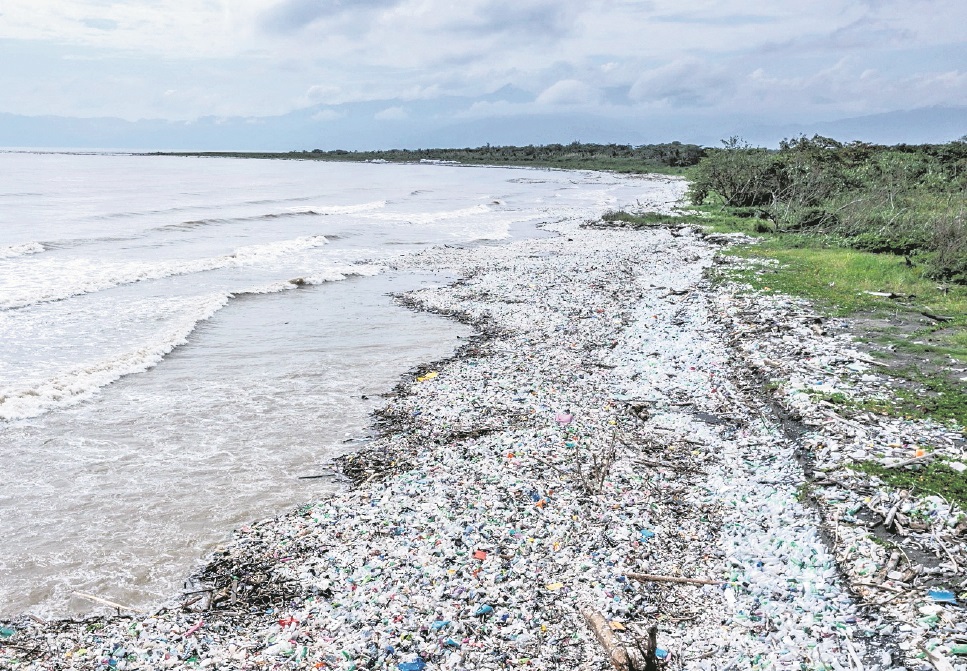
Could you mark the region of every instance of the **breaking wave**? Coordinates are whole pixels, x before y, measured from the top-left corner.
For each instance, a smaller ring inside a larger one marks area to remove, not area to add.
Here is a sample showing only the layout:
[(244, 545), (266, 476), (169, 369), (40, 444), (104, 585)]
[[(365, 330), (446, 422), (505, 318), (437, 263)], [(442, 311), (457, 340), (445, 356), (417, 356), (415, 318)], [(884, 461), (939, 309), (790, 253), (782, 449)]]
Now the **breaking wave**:
[(210, 218), (187, 221), (161, 226), (151, 230), (162, 231), (187, 231), (206, 226), (258, 221), (265, 221), (310, 216), (325, 216), (360, 213), (380, 209), (386, 207), (386, 200), (381, 200), (363, 204), (343, 206), (301, 206), (287, 208), (285, 211), (238, 217)]
[(0, 259), (8, 259), (40, 253), (46, 250), (43, 244), (36, 242), (31, 242), (15, 245), (0, 246)]
[(105, 263), (86, 259), (67, 260), (51, 259), (24, 267), (17, 276), (8, 278), (6, 287), (0, 283), (0, 309), (17, 309), (40, 303), (56, 301), (132, 283), (235, 267), (241, 267), (278, 259), (299, 252), (322, 246), (328, 242), (327, 237), (319, 235), (239, 248), (229, 255), (185, 261), (138, 262)]
[(186, 343), (199, 324), (209, 319), (236, 297), (277, 293), (302, 287), (379, 274), (384, 269), (377, 265), (334, 266), (320, 273), (250, 288), (236, 292), (212, 294), (191, 299), (182, 307), (180, 316), (152, 340), (112, 357), (81, 365), (29, 386), (0, 389), (0, 420), (11, 421), (36, 417), (53, 409), (71, 406), (91, 398), (102, 388), (126, 376), (144, 372), (156, 366), (170, 353)]
[(194, 305), (188, 306), (180, 317), (157, 340), (120, 353), (113, 357), (82, 365), (30, 386), (18, 388), (14, 387), (0, 390), (0, 419), (9, 420), (25, 419), (38, 416), (55, 407), (63, 407), (81, 402), (89, 398), (99, 389), (127, 375), (143, 372), (155, 366), (169, 353), (177, 347), (187, 342), (187, 338), (200, 322), (208, 319), (228, 303), (229, 294), (217, 294), (198, 298)]

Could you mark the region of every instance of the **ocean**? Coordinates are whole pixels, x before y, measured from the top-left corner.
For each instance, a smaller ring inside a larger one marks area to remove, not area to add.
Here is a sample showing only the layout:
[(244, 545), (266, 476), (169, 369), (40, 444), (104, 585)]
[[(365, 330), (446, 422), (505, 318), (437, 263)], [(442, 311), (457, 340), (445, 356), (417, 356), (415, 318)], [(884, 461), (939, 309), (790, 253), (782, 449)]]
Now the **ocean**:
[(504, 168), (56, 153), (0, 152), (0, 519), (0, 617), (28, 612), (44, 617), (79, 616), (99, 608), (78, 592), (148, 610), (174, 597), (188, 576), (237, 526), (287, 511), (345, 486), (328, 468), (332, 458), (360, 446), (371, 433), (370, 414), (406, 369), (451, 354), (470, 329), (438, 316), (413, 312), (394, 303), (389, 293), (452, 281), (451, 276), (401, 274), (386, 270), (394, 258), (434, 245), (485, 245), (539, 234), (540, 223), (597, 217), (606, 209), (634, 206), (656, 186), (647, 180), (601, 173)]

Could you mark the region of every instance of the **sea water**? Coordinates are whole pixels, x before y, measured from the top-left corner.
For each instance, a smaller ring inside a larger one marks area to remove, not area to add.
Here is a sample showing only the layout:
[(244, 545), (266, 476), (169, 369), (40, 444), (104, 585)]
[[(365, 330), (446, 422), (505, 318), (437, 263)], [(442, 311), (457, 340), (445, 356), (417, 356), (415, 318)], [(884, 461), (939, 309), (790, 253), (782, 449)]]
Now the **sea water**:
[(437, 244), (488, 244), (534, 233), (539, 223), (598, 216), (606, 209), (632, 205), (656, 186), (646, 180), (595, 173), (498, 168), (116, 155), (0, 152), (0, 616), (29, 612), (48, 617), (84, 614), (98, 607), (76, 593), (90, 594), (138, 608), (152, 608), (171, 598), (200, 561), (237, 527), (326, 495), (342, 486), (336, 477), (304, 478), (325, 473), (332, 458), (352, 449), (370, 433), (369, 415), (401, 374), (416, 364), (449, 355), (469, 329), (437, 316), (413, 312), (396, 305), (388, 293), (450, 281), (446, 276), (390, 274), (384, 266), (395, 257)]

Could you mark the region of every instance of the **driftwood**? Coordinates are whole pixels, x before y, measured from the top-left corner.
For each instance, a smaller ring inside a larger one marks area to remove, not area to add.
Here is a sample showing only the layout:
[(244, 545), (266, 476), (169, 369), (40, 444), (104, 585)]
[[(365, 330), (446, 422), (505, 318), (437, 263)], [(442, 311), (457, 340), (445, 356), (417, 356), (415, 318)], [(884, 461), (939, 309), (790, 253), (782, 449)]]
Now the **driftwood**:
[(715, 580), (703, 578), (689, 578), (638, 573), (625, 573), (626, 577), (639, 582), (662, 582), (682, 584), (707, 585), (718, 585), (725, 584), (724, 581)]
[(884, 465), (884, 467), (889, 469), (921, 464), (931, 461), (936, 456), (932, 453), (928, 453), (923, 455), (902, 461), (897, 463)]
[(73, 594), (84, 599), (94, 602), (109, 606), (118, 610), (125, 610), (137, 613), (144, 612), (137, 609), (127, 606), (92, 595), (75, 591)]
[(923, 316), (941, 323), (949, 322), (953, 320), (953, 317), (945, 316), (936, 314), (926, 310), (922, 310), (921, 313)]
[(647, 664), (645, 658), (636, 647), (626, 647), (617, 639), (611, 629), (609, 622), (599, 613), (590, 609), (583, 609), (582, 614), (598, 641), (604, 649), (616, 671), (650, 671), (652, 667)]
[(901, 505), (907, 497), (905, 494), (901, 494), (899, 500), (894, 504), (885, 517), (883, 524), (884, 528), (889, 530), (894, 524), (896, 515)]
[(928, 661), (939, 671), (954, 671), (953, 665), (945, 658), (923, 647), (921, 649), (926, 656)]

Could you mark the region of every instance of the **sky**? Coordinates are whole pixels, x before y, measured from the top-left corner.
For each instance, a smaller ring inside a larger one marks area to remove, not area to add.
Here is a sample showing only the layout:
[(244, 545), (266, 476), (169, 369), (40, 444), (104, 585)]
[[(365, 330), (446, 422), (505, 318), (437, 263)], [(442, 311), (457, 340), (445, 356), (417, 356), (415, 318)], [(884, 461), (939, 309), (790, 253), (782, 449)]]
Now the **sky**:
[(400, 139), (430, 129), (484, 128), (502, 123), (562, 124), (562, 133), (591, 128), (641, 134), (645, 129), (688, 124), (789, 125), (932, 107), (967, 107), (967, 3), (962, 0), (800, 0), (796, 2), (724, 0), (2, 0), (0, 10), (0, 114), (33, 116), (112, 117), (132, 122), (149, 118), (187, 124), (204, 117), (211, 123), (248, 123), (256, 129), (263, 119), (295, 114), (302, 128), (351, 128), (353, 133)]

